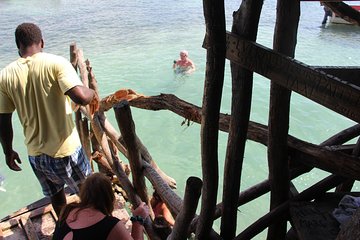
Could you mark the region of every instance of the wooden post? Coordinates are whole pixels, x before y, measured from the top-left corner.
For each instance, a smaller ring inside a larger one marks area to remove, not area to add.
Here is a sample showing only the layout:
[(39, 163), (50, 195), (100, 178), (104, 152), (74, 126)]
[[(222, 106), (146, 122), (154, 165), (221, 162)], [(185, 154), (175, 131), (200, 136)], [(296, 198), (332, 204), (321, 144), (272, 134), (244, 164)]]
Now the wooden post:
[(207, 58), (205, 79), (203, 101), (203, 112), (201, 124), (201, 153), (203, 181), (203, 192), (201, 202), (201, 209), (199, 223), (196, 230), (196, 237), (199, 239), (209, 239), (213, 223), (213, 216), (217, 199), (218, 183), (218, 126), (224, 76), (226, 42), (225, 41), (225, 18), (224, 1), (212, 0), (204, 0), (203, 4), (206, 29), (206, 33), (205, 40), (210, 47), (207, 51)]
[[(75, 70), (77, 71), (77, 54), (76, 56), (77, 48), (76, 43), (72, 43), (70, 46), (70, 61)], [(75, 114), (75, 124), (82, 144), (84, 138), (81, 134), (81, 120), (82, 118), (81, 113), (80, 111), (76, 111)]]
[[(89, 135), (88, 128), (88, 120), (82, 118), (82, 115), (80, 111), (76, 111), (75, 114), (75, 122), (76, 126), (82, 146), (83, 146), (86, 154), (88, 158), (93, 170), (93, 168), (91, 160), (91, 151)], [(70, 45), (70, 61), (73, 66), (76, 71), (78, 67), (78, 57), (77, 52), (78, 54), (78, 49), (75, 42)]]
[(129, 156), (129, 161), (132, 173), (133, 184), (135, 189), (137, 193), (140, 197), (145, 203), (149, 204), (149, 200), (147, 192), (143, 170), (142, 161), (138, 145), (136, 143), (135, 126), (132, 118), (131, 111), (130, 107), (127, 101), (122, 101), (113, 107), (115, 114), (116, 119), (122, 136), (123, 136), (128, 152)]
[[(270, 206), (271, 210), (288, 200), (289, 192), (289, 180), (287, 142), (289, 122), (290, 104), (291, 91), (271, 81), (270, 97), (269, 128), (268, 163), (269, 165), (269, 177), (271, 189)], [(293, 58), (295, 50), (297, 35), (297, 31), (300, 13), (300, 1), (296, 0), (278, 0), (277, 9), (277, 16), (274, 39), (274, 50), (289, 56)], [(267, 240), (276, 239), (280, 240), (285, 238), (287, 225), (286, 220), (282, 218), (277, 218), (268, 230)]]
[(195, 214), (201, 192), (202, 185), (202, 181), (198, 178), (194, 177), (189, 177), (186, 183), (186, 186), (184, 198), (180, 213), (176, 216), (175, 225), (171, 233), (166, 240), (186, 240), (188, 236), (189, 226)]
[[(237, 64), (231, 63), (232, 83), (232, 99), (230, 123), (229, 129), (228, 144), (226, 154), (224, 173), (223, 196), (223, 215), (221, 221), (221, 237), (226, 240), (234, 239), (237, 225), (237, 201), (239, 194), (242, 168), (250, 114), (252, 93), (253, 77), (253, 73)], [(243, 1), (239, 9), (234, 15), (232, 32), (252, 41), (256, 40), (258, 26), (263, 0), (255, 1)]]
[[(354, 179), (347, 179), (347, 180), (336, 188), (336, 192), (350, 192), (352, 188), (354, 183)], [(353, 156), (358, 157), (359, 157), (360, 153), (360, 138), (358, 138), (358, 140), (354, 149), (352, 153)], [(360, 162), (360, 159), (359, 160)]]

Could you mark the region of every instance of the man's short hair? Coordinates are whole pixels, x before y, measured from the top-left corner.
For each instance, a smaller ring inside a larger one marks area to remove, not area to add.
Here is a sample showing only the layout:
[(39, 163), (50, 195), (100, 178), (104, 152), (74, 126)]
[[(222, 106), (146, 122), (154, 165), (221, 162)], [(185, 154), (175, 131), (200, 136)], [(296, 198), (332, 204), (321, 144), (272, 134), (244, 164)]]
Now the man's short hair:
[(19, 50), (21, 44), (25, 47), (31, 46), (31, 45), (40, 43), (42, 39), (42, 34), (40, 28), (36, 25), (32, 23), (22, 23), (16, 28), (15, 35), (16, 44)]

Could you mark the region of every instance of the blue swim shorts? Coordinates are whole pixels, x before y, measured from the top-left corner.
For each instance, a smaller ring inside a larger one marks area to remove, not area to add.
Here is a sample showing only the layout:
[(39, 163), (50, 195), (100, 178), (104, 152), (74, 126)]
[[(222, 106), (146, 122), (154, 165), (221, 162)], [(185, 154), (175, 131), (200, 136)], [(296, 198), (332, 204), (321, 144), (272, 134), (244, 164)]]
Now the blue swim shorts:
[(30, 164), (36, 176), (40, 183), (44, 195), (50, 197), (54, 196), (57, 193), (63, 189), (65, 184), (78, 194), (79, 190), (78, 185), (88, 176), (92, 173), (89, 161), (82, 147), (80, 145), (72, 155), (66, 157), (60, 158), (54, 158), (44, 154), (37, 156), (29, 156)]

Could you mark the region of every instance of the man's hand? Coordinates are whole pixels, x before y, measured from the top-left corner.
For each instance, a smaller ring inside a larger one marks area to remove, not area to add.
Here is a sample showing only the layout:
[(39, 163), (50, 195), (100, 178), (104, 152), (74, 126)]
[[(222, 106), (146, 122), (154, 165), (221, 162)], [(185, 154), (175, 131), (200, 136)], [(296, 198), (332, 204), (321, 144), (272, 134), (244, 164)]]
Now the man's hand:
[(11, 169), (15, 171), (21, 171), (22, 169), (20, 168), (16, 162), (19, 162), (17, 163), (21, 164), (21, 160), (17, 152), (16, 152), (12, 150), (12, 151), (8, 153), (5, 155), (6, 159), (6, 163), (10, 169)]
[(94, 93), (94, 97), (90, 103), (89, 102), (90, 114), (92, 115), (97, 111), (98, 111), (100, 103), (100, 99), (97, 93), (95, 91)]

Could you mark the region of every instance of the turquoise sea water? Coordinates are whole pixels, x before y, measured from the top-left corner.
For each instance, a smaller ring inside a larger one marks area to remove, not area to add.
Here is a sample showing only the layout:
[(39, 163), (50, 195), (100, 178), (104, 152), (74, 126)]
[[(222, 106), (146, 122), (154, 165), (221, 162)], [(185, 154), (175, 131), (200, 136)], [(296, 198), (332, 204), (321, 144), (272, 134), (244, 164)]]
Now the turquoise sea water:
[[(74, 42), (84, 50), (84, 56), (91, 61), (99, 86), (102, 98), (121, 88), (129, 88), (146, 95), (157, 95), (161, 93), (170, 93), (201, 107), (205, 72), (206, 51), (201, 47), (205, 31), (202, 2), (190, 0), (178, 1), (141, 0), (125, 1), (76, 1), (62, 0), (42, 1), (0, 0), (0, 69), (18, 57), (14, 37), (14, 31), (17, 25), (25, 21), (37, 23), (42, 29), (45, 42), (45, 51), (69, 57), (69, 44)], [(168, 111), (153, 112), (132, 108), (136, 128), (136, 132), (160, 167), (177, 181), (178, 186), (177, 193), (183, 197), (186, 179), (190, 176), (201, 176), (200, 141), (200, 126), (194, 123), (189, 126), (181, 125), (184, 119)], [(298, 60), (309, 65), (326, 66), (360, 66), (358, 44), (360, 40), (360, 27), (329, 24), (321, 28), (323, 11), (318, 2), (302, 2), (296, 56)], [(5, 178), (2, 186), (7, 192), (0, 191), (0, 219), (25, 205), (42, 197), (39, 185), (27, 161), (26, 149), (23, 144), (22, 130), (15, 113), (13, 120), (15, 134), (14, 139), (14, 149), (19, 152), (23, 162), (21, 172), (13, 172), (7, 168), (2, 151), (0, 151), (0, 172)], [(352, 126), (355, 123), (293, 92), (291, 107), (290, 134), (304, 140), (317, 144), (345, 128)], [(267, 178), (266, 147), (248, 140), (245, 155), (241, 189), (242, 190)], [(255, 74), (251, 120), (267, 125), (269, 97), (269, 80)], [(276, 14), (276, 0), (268, 0), (264, 2), (257, 42), (271, 48)], [(268, 211), (268, 194), (258, 200), (239, 208), (238, 231), (242, 229)], [(190, 58), (195, 62), (197, 69), (193, 75), (177, 78), (171, 68), (173, 60), (178, 58), (179, 50), (188, 49)], [(231, 86), (229, 62), (227, 60), (221, 112), (230, 114)], [(315, 170), (308, 174), (300, 177), (294, 182), (300, 191), (328, 174), (319, 170)], [(220, 132), (219, 141), (220, 187), (222, 183), (222, 171), (227, 140), (227, 134)], [(240, 1), (226, 1), (227, 29), (231, 30), (232, 12), (238, 9)], [(107, 115), (113, 125), (117, 127), (113, 114), (110, 110)], [(213, 227), (217, 229), (219, 225), (218, 220)], [(219, 194), (219, 202), (221, 197), (221, 188)]]

